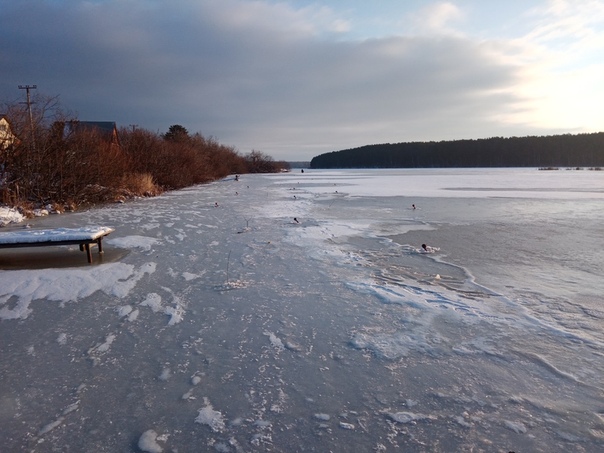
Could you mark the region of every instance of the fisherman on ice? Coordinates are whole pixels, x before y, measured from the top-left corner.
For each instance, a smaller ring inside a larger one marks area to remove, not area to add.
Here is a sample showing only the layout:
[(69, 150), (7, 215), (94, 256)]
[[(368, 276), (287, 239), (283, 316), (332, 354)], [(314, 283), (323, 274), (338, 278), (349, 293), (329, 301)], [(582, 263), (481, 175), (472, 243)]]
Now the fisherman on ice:
[(440, 248), (434, 247), (429, 246), (424, 243), (421, 245), (421, 249), (418, 251), (421, 253), (433, 253), (440, 250)]

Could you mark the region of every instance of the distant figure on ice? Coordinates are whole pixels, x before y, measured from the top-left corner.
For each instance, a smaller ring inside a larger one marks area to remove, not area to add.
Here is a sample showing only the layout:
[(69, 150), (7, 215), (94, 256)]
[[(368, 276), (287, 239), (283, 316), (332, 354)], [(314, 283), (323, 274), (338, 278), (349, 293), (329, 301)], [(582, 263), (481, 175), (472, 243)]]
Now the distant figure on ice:
[(301, 169), (301, 173), (304, 173), (304, 169)]
[(416, 205), (414, 204), (412, 204), (412, 209), (415, 210), (416, 209)]
[(235, 178), (236, 181), (239, 181), (239, 175), (236, 175)]
[(217, 203), (216, 201), (214, 207), (219, 207), (218, 201)]
[(293, 219), (295, 223), (299, 224), (300, 223), (298, 219), (295, 217), (293, 218), (295, 219)]
[(428, 247), (425, 243), (421, 245), (421, 249), (418, 251), (421, 253), (433, 253), (440, 250), (441, 249), (429, 246)]

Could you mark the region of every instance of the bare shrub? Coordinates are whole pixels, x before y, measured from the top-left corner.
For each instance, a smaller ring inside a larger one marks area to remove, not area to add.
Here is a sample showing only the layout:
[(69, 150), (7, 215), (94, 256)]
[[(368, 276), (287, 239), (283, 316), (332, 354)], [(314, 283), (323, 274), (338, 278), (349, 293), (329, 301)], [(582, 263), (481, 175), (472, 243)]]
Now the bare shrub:
[[(69, 210), (75, 210), (77, 206), (122, 200), (136, 196), (152, 196), (170, 189), (177, 189), (207, 182), (233, 174), (239, 174), (254, 171), (275, 171), (276, 166), (270, 157), (256, 151), (243, 158), (234, 148), (221, 145), (213, 137), (207, 138), (198, 133), (191, 135), (183, 126), (173, 125), (166, 134), (155, 133), (139, 128), (119, 129), (119, 140), (107, 140), (106, 131), (88, 127), (60, 109), (57, 97), (52, 98), (35, 95), (31, 123), (27, 110), (19, 103), (2, 106), (18, 140), (0, 153), (0, 202), (14, 206), (43, 206), (53, 202)], [(111, 138), (118, 138), (113, 132)]]
[(155, 185), (152, 174), (147, 173), (129, 173), (122, 176), (122, 180), (120, 186), (123, 189), (133, 193), (138, 196), (153, 196), (158, 194), (162, 191)]

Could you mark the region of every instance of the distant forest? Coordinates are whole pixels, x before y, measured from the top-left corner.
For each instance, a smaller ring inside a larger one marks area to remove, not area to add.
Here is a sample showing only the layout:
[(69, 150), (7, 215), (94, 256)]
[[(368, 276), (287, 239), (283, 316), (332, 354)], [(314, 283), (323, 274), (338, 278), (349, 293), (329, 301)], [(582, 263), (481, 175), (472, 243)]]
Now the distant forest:
[(497, 137), (484, 139), (429, 142), (419, 142), (376, 144), (322, 154), (311, 159), (310, 167), (315, 169), (324, 168), (423, 168), (456, 167), (597, 167), (604, 166), (604, 132), (572, 135), (516, 137), (507, 138)]

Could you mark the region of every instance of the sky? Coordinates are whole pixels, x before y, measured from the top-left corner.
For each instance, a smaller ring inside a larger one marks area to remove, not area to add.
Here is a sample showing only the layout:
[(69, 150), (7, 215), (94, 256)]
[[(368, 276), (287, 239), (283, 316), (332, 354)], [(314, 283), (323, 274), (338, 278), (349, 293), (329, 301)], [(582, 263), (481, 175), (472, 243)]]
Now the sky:
[(3, 37), (0, 49), (0, 103), (24, 102), (25, 94), (17, 85), (37, 85), (36, 95), (58, 97), (61, 107), (83, 121), (115, 121), (119, 127), (135, 126), (162, 133), (176, 123), (246, 154), (256, 149), (278, 160), (303, 161), (323, 153), (370, 144), (593, 132), (604, 132), (604, 0), (453, 0), (449, 1), (397, 0), (0, 0), (0, 29)]

